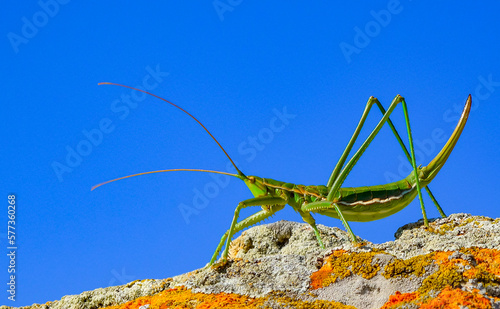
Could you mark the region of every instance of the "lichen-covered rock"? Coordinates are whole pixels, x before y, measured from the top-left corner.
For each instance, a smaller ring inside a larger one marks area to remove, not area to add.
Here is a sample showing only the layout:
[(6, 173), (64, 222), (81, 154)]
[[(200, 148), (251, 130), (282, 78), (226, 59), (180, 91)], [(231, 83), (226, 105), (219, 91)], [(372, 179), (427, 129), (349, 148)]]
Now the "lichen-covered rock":
[[(19, 307), (19, 309), (95, 309), (128, 302), (137, 298), (148, 295), (152, 295), (162, 291), (169, 287), (168, 283), (169, 279), (163, 280), (148, 280), (136, 281), (131, 282), (125, 285), (101, 288), (91, 291), (87, 291), (77, 295), (71, 295), (65, 296), (59, 301), (48, 302), (44, 304), (35, 304), (31, 306)], [(17, 309), (14, 307), (4, 306), (0, 306), (0, 309)]]
[(327, 249), (323, 250), (319, 247), (313, 232), (307, 224), (282, 221), (250, 228), (233, 242), (230, 252), (231, 258), (227, 263), (223, 263), (164, 280), (148, 280), (133, 282), (125, 286), (106, 288), (65, 297), (59, 301), (28, 307), (49, 309), (96, 308), (120, 309), (131, 308), (151, 309), (164, 308), (391, 308), (500, 308), (500, 220), (464, 214), (455, 214), (446, 218), (433, 220), (429, 229), (424, 227), (421, 221), (403, 226), (397, 232), (395, 241), (375, 245), (365, 241), (357, 247), (350, 243), (347, 233), (337, 228), (318, 226)]
[(453, 214), (445, 218), (436, 219), (430, 222), (430, 229), (423, 227), (423, 220), (413, 223), (408, 224), (398, 229), (395, 235), (397, 240), (373, 246), (379, 249), (383, 250), (400, 258), (407, 258), (439, 250), (454, 251), (463, 248), (477, 247), (495, 249), (500, 250), (500, 219), (495, 220), (487, 217), (479, 216), (472, 216), (468, 214), (458, 213), (460, 214)]
[[(233, 241), (229, 250), (231, 258), (252, 259), (273, 255), (299, 255), (304, 256), (313, 255), (315, 256), (320, 254), (322, 250), (319, 246), (315, 235), (311, 227), (307, 224), (285, 221), (278, 222), (254, 227), (243, 232), (242, 235)], [(350, 246), (350, 240), (348, 234), (344, 231), (335, 227), (327, 227), (323, 225), (318, 225), (325, 247), (328, 248), (340, 247), (346, 245)]]

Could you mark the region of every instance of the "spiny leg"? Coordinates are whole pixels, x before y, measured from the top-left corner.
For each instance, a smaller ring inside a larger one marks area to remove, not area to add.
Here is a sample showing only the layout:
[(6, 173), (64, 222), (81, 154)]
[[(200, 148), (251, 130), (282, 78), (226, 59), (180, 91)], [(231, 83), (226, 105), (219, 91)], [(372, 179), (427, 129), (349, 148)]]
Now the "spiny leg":
[[(420, 186), (418, 176), (414, 155), (413, 143), (411, 137), (411, 133), (410, 129), (406, 104), (401, 96), (397, 95), (393, 100), (387, 111), (384, 114), (382, 118), (377, 125), (349, 161), (338, 174), (338, 176), (334, 179), (333, 184), (329, 189), (329, 193), (326, 201), (333, 202), (336, 194), (350, 172), (361, 156), (378, 133), (384, 124), (389, 118), (390, 115), (397, 105), (397, 104), (402, 103), (410, 141), (410, 148), (412, 156), (412, 163), (416, 179), (416, 183), (422, 207), (423, 207), (423, 202), (421, 198)], [(349, 226), (338, 207), (334, 204), (333, 204), (341, 220), (346, 228)], [(427, 219), (425, 213), (425, 209), (423, 208), (424, 215), (424, 222), (428, 225)]]
[[(254, 206), (258, 206), (269, 205), (269, 208), (264, 211), (269, 211), (270, 215), (283, 208), (286, 203), (284, 199), (278, 197), (265, 196), (259, 197), (248, 199), (239, 203), (235, 210), (231, 226), (229, 230), (226, 238), (226, 242), (224, 251), (222, 257), (224, 262), (227, 258), (230, 243), (235, 232), (236, 234), (235, 228), (239, 214), (240, 210), (247, 207)], [(214, 255), (216, 259), (217, 249)], [(247, 227), (249, 226), (242, 226), (242, 229)], [(212, 256), (211, 264), (214, 259)], [(221, 238), (221, 244), (223, 241)], [(221, 245), (220, 243), (218, 249)]]
[[(361, 118), (348, 144), (336, 165), (328, 181), (327, 186), (330, 189), (328, 197), (328, 201), (332, 201), (334, 195), (340, 187), (343, 181), (334, 189), (334, 185), (338, 182), (340, 173), (345, 170), (344, 165), (350, 152), (351, 151), (358, 136), (364, 124), (373, 104), (380, 103), (375, 97), (371, 96), (368, 101), (366, 105)], [(342, 223), (350, 235), (353, 242), (355, 243), (357, 242), (356, 238), (349, 225), (347, 221), (344, 217), (341, 211), (337, 205), (333, 203), (325, 207), (327, 208), (333, 206), (335, 209)], [(350, 171), (356, 162), (355, 160), (351, 165), (351, 167), (344, 176), (344, 180)], [(352, 157), (351, 159), (348, 164), (352, 162)]]
[[(253, 225), (270, 217), (273, 213), (266, 210), (262, 210), (249, 216), (236, 224), (234, 231), (235, 234), (242, 230)], [(207, 265), (208, 266), (212, 265), (216, 260), (226, 240), (230, 230), (227, 230), (222, 237), (210, 261)]]
[[(359, 122), (348, 144), (336, 165), (326, 186), (330, 188), (338, 177), (345, 162), (359, 134), (370, 111), (373, 104), (376, 104), (383, 115), (387, 112), (379, 101), (375, 97), (370, 97), (366, 105), (365, 109)], [(387, 122), (411, 165), (412, 162), (411, 156), (408, 151), (400, 136), (392, 122), (390, 118), (387, 118)], [(428, 187), (426, 186), (425, 188), (431, 199), (435, 205), (439, 212), (442, 217), (446, 217), (444, 212)]]
[(379, 101), (375, 97), (371, 96), (368, 101), (366, 105), (361, 118), (349, 142), (340, 158), (337, 163), (327, 183), (327, 187), (330, 188), (338, 177), (339, 174), (357, 138), (372, 107), (374, 103)]
[(417, 190), (421, 206), (425, 226), (429, 227), (429, 225), (424, 205), (421, 191), (419, 178), (415, 157), (413, 142), (410, 125), (407, 108), (405, 100), (403, 98), (402, 103), (408, 135), (411, 154), (412, 162), (412, 167), (413, 167)]
[[(412, 163), (412, 158), (401, 138), (390, 118), (388, 118), (387, 122), (401, 147), (407, 158), (410, 163), (411, 165)], [(444, 212), (435, 198), (430, 189), (428, 185), (424, 188), (435, 205), (438, 211), (443, 218), (447, 217), (446, 216)], [(377, 99), (376, 103), (383, 115), (384, 114), (386, 113), (385, 109), (382, 105)]]
[(334, 196), (345, 180), (347, 176), (359, 159), (376, 135), (380, 130), (384, 124), (388, 119), (390, 115), (397, 105), (399, 103), (404, 99), (401, 96), (397, 95), (392, 102), (389, 108), (384, 115), (377, 125), (363, 143), (353, 156), (340, 172), (338, 172), (338, 177), (333, 178), (333, 183), (329, 189), (329, 193), (327, 197), (327, 201), (333, 201)]
[[(377, 104), (380, 109), (381, 105), (380, 102), (375, 97), (371, 96), (368, 101), (366, 105), (361, 118), (348, 144), (336, 165), (328, 181), (327, 186), (328, 188), (332, 189), (332, 187), (338, 179), (347, 158), (354, 145), (359, 134), (364, 124), (373, 104)], [(336, 204), (332, 203), (333, 204), (329, 205), (334, 207), (342, 223), (350, 235), (353, 242), (357, 244), (357, 240), (348, 223), (345, 219), (340, 209)], [(331, 201), (334, 194), (331, 189), (328, 195), (330, 197), (329, 201)], [(335, 193), (340, 188), (341, 184), (335, 189)], [(356, 163), (354, 161), (353, 165)]]

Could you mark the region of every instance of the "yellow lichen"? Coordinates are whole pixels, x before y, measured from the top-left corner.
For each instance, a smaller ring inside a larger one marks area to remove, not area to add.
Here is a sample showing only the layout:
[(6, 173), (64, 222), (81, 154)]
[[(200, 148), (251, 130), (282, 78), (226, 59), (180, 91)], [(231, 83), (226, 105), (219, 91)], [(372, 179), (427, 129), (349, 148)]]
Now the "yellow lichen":
[(441, 290), (447, 286), (450, 286), (454, 288), (459, 286), (463, 279), (463, 276), (461, 272), (459, 272), (457, 267), (441, 267), (438, 271), (431, 275), (426, 278), (423, 282), (421, 286), (418, 290), (421, 294), (425, 294), (432, 290), (437, 291)]
[(425, 267), (431, 264), (432, 262), (433, 253), (414, 257), (405, 260), (399, 259), (395, 259), (388, 264), (384, 269), (383, 276), (388, 279), (394, 277), (407, 277), (411, 275), (417, 276), (421, 276), (425, 274)]
[(449, 223), (443, 224), (435, 228), (429, 227), (428, 231), (438, 234), (442, 235), (449, 231), (453, 231), (455, 228), (464, 226), (472, 222), (475, 227), (480, 227), (482, 226), (480, 222), (481, 221), (491, 221), (494, 223), (498, 221), (494, 221), (490, 218), (482, 216), (475, 216), (473, 217), (469, 217), (461, 221), (453, 221)]
[(311, 275), (311, 288), (316, 289), (327, 286), (337, 281), (345, 278), (353, 274), (359, 275), (366, 279), (370, 279), (376, 275), (381, 268), (377, 265), (373, 265), (372, 262), (373, 256), (379, 253), (373, 252), (348, 253), (344, 250), (336, 250), (328, 258), (326, 262), (321, 269)]
[(287, 296), (283, 296), (283, 292), (274, 292), (268, 297), (279, 305), (284, 308), (305, 309), (311, 308), (332, 309), (356, 309), (355, 307), (343, 304), (338, 302), (332, 301), (321, 300), (309, 301), (296, 300)]
[(285, 299), (277, 302), (285, 308), (304, 309), (314, 308), (319, 309), (356, 309), (355, 307), (343, 304), (338, 302), (333, 301), (319, 300), (311, 301), (289, 300)]
[(440, 226), (440, 230), (445, 231), (443, 232), (449, 231), (453, 229), (453, 227), (448, 224), (444, 224)]
[(463, 276), (456, 265), (456, 261), (462, 261), (464, 260), (454, 259), (450, 260), (449, 258), (452, 252), (435, 252), (433, 256), (434, 262), (439, 265), (439, 269), (434, 273), (426, 278), (423, 282), (421, 286), (418, 291), (422, 294), (426, 294), (430, 291), (439, 291), (448, 286), (455, 287), (459, 286), (463, 279)]

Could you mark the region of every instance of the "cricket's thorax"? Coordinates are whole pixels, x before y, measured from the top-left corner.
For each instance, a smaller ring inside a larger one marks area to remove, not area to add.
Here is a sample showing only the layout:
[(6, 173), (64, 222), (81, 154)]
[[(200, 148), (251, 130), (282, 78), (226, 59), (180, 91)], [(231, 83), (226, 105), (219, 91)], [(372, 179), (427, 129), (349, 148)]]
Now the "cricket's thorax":
[(297, 203), (301, 204), (304, 202), (312, 202), (326, 200), (326, 196), (328, 195), (328, 188), (325, 186), (311, 186), (299, 185), (291, 183), (283, 182), (271, 179), (261, 178), (261, 182), (268, 188), (268, 193), (273, 195), (282, 197), (290, 203)]

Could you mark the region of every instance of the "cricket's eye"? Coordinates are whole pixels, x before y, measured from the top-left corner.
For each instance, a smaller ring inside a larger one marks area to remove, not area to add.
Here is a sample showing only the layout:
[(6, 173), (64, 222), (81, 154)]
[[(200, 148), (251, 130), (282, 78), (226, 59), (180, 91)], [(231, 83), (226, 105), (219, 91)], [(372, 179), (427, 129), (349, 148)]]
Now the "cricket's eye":
[(251, 183), (254, 183), (255, 182), (255, 178), (253, 176), (249, 176), (248, 179)]

